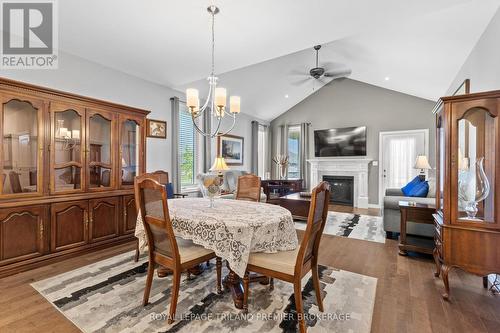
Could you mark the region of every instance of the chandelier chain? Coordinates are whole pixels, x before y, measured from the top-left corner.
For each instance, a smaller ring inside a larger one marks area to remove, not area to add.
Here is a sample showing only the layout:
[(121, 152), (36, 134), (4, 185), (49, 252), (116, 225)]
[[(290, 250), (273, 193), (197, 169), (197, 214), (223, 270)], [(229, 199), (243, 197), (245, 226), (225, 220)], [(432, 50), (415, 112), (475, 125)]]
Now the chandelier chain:
[(212, 70), (212, 76), (216, 75), (215, 74), (215, 59), (214, 55), (215, 51), (215, 34), (214, 30), (215, 22), (215, 13), (213, 12), (211, 13), (212, 17), (212, 57), (211, 61), (212, 61), (211, 65), (212, 67), (211, 72)]

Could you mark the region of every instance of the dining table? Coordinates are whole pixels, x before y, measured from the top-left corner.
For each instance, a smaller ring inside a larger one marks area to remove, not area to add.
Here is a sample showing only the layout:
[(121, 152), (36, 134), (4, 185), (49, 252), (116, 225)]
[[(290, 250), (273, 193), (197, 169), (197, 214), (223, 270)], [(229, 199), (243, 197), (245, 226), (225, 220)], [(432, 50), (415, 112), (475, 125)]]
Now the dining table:
[[(201, 198), (180, 198), (178, 199), (168, 199), (167, 204), (172, 225), (175, 235), (211, 250), (218, 256), (227, 262), (229, 273), (224, 279), (224, 286), (231, 291), (236, 308), (241, 308), (243, 292), (241, 280), (245, 273), (249, 257), (251, 252), (275, 253), (279, 251), (292, 251), (298, 246), (298, 240), (292, 216), (288, 210), (279, 206), (265, 203), (227, 199), (216, 199), (212, 208), (209, 199)], [(147, 248), (147, 240), (142, 220), (141, 214), (138, 214), (135, 235), (138, 239), (140, 252)], [(148, 202), (147, 210), (153, 212), (162, 209), (161, 201)], [(264, 281), (255, 277), (254, 281)]]

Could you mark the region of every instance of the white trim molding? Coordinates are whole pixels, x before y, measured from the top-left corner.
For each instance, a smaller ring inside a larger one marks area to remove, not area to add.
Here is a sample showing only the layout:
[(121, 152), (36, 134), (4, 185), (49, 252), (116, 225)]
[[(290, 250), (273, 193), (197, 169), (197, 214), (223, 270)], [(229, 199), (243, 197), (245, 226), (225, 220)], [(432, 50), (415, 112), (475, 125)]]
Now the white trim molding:
[(353, 206), (359, 208), (369, 208), (368, 197), (368, 171), (369, 165), (372, 159), (363, 157), (360, 158), (319, 158), (306, 160), (311, 164), (310, 172), (311, 176), (310, 178), (311, 188), (312, 188), (320, 183), (324, 176), (352, 176), (354, 179), (354, 201)]

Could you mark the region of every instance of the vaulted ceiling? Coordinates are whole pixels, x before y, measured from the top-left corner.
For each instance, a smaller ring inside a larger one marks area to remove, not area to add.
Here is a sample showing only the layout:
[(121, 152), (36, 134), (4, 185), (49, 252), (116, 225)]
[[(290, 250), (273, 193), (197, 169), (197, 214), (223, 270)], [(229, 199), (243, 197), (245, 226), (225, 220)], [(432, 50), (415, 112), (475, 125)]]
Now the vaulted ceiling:
[[(222, 9), (216, 18), (216, 69), (220, 79), (220, 85), (227, 87), (230, 93), (242, 95), (242, 111), (265, 120), (271, 120), (308, 96), (327, 82), (303, 81), (298, 72), (307, 73), (314, 63), (313, 45), (323, 44), (320, 54), (320, 63), (327, 63), (331, 66), (345, 66), (352, 69), (351, 78), (390, 89), (433, 100), (445, 93), (461, 66), (500, 5), (500, 0), (466, 0), (423, 0), (417, 1), (383, 0), (219, 0), (214, 3)], [(59, 46), (61, 50), (150, 81), (181, 90), (188, 86), (206, 87), (205, 80), (210, 70), (210, 22), (206, 7), (212, 2), (203, 0), (66, 0), (59, 2)]]

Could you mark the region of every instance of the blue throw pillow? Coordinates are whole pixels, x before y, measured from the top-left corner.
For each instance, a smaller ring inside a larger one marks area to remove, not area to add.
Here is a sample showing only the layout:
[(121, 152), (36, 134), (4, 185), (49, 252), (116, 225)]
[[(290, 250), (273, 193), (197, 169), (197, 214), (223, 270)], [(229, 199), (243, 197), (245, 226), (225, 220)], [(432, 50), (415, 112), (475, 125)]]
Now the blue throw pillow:
[(173, 185), (172, 183), (168, 183), (166, 186), (167, 193), (167, 197), (168, 199), (172, 199), (174, 198), (174, 194)]
[(427, 181), (424, 181), (414, 186), (411, 191), (409, 196), (412, 197), (426, 197), (428, 193), (429, 189), (429, 186)]
[(418, 176), (417, 176), (412, 180), (408, 183), (408, 184), (401, 188), (401, 190), (405, 196), (410, 196), (410, 194), (413, 188), (414, 187), (418, 184), (424, 181)]

